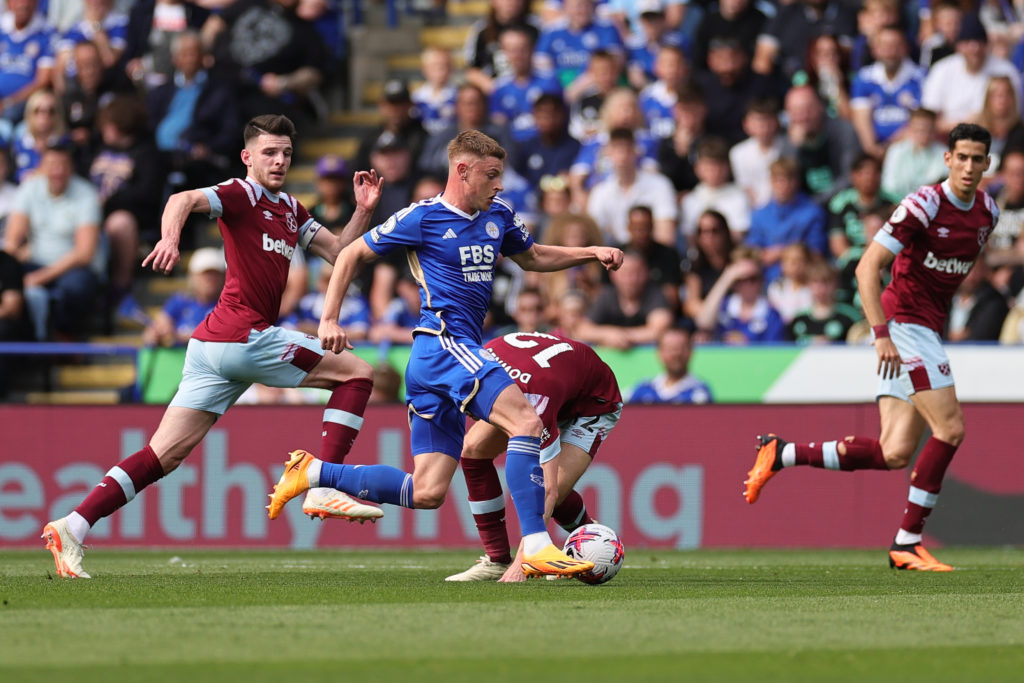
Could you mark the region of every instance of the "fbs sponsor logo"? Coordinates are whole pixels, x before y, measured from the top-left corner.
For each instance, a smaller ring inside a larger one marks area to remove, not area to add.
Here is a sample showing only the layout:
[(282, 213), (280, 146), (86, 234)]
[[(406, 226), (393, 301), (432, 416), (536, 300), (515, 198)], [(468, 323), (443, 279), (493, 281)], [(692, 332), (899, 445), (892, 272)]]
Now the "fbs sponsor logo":
[(973, 265), (973, 261), (963, 261), (957, 258), (939, 259), (935, 256), (933, 252), (929, 251), (922, 264), (927, 268), (940, 272), (952, 274), (966, 275)]
[(283, 255), (286, 259), (290, 260), (294, 253), (295, 247), (290, 245), (283, 239), (279, 239), (275, 240), (265, 233), (262, 234), (262, 246), (264, 251), (271, 252)]

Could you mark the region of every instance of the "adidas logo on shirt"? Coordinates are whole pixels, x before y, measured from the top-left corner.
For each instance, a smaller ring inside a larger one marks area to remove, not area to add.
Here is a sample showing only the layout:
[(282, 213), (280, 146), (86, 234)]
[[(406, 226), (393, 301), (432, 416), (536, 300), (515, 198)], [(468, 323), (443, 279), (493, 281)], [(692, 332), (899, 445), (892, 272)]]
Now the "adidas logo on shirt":
[(450, 228), (443, 234), (442, 240), (443, 239), (453, 239), (457, 238), (457, 236), (455, 232)]

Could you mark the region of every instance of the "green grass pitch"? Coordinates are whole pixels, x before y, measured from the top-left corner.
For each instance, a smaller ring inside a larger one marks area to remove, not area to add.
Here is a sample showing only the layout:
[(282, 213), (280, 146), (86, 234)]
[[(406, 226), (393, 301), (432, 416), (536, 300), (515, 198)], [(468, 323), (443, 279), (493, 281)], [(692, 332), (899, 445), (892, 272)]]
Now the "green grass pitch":
[(304, 682), (315, 681), (731, 681), (1024, 681), (1024, 553), (1019, 549), (943, 549), (938, 557), (959, 567), (948, 575), (889, 571), (883, 551), (648, 551), (627, 548), (626, 566), (611, 583), (594, 588), (575, 581), (532, 581), (524, 585), (444, 583), (443, 577), (467, 567), (476, 558), (472, 552), (125, 551), (90, 549), (85, 562), (94, 580), (56, 580), (47, 552), (1, 551), (0, 560), (0, 681)]

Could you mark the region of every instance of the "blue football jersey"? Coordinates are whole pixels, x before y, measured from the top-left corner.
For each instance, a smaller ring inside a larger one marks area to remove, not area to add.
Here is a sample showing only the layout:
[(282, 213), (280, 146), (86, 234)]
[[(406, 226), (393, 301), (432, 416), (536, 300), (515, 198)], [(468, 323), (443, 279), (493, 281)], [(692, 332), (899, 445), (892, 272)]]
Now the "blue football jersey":
[(666, 375), (662, 374), (651, 380), (641, 382), (632, 391), (627, 401), (629, 403), (654, 404), (703, 404), (712, 402), (712, 395), (708, 386), (702, 381), (688, 374), (679, 381), (670, 383)]
[(851, 86), (851, 105), (871, 108), (873, 125), (878, 142), (886, 142), (909, 121), (911, 111), (920, 106), (924, 76), (922, 71), (909, 60), (905, 61), (891, 82), (886, 78), (884, 67), (878, 62), (861, 68), (857, 73)]
[(401, 246), (407, 249), (410, 268), (420, 287), (421, 313), (417, 331), (438, 334), (445, 332), (481, 344), (483, 320), (490, 306), (494, 272), (499, 255), (511, 256), (527, 250), (533, 245), (533, 240), (525, 224), (508, 203), (498, 197), (488, 210), (469, 215), (448, 204), (439, 196), (412, 205), (398, 212), (364, 236), (365, 243), (379, 256)]
[(13, 14), (8, 12), (0, 15), (0, 97), (8, 97), (32, 82), (38, 69), (53, 67), (56, 33), (46, 22), (43, 16), (36, 14), (25, 28), (19, 31), (15, 29)]
[(510, 76), (499, 77), (495, 82), (495, 88), (490, 97), (489, 109), (492, 114), (501, 114), (507, 120), (512, 139), (518, 142), (531, 138), (537, 131), (532, 111), (534, 102), (543, 94), (562, 94), (562, 87), (554, 77), (533, 74), (525, 82), (521, 82)]
[(549, 70), (556, 76), (563, 87), (569, 84), (587, 68), (592, 52), (601, 49), (618, 54), (624, 54), (624, 46), (618, 31), (610, 22), (597, 19), (580, 31), (573, 30), (565, 19), (560, 19), (541, 32), (535, 51), (535, 61), (542, 70)]

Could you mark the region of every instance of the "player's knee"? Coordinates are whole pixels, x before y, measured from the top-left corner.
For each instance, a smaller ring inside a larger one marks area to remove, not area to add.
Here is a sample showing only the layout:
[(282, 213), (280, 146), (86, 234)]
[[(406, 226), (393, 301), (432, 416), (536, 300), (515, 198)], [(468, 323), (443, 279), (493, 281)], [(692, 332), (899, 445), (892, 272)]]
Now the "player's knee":
[(965, 428), (962, 420), (957, 421), (953, 421), (949, 424), (944, 426), (941, 430), (935, 430), (932, 435), (937, 439), (953, 446), (959, 446), (962, 442), (965, 436)]
[(905, 442), (891, 443), (887, 443), (883, 441), (881, 445), (883, 452), (883, 456), (889, 469), (903, 469), (907, 467), (912, 459), (916, 449), (916, 443)]
[(444, 488), (436, 486), (430, 486), (414, 490), (413, 501), (416, 509), (437, 509), (445, 502), (447, 490)]
[(517, 422), (516, 427), (516, 435), (535, 436), (540, 437), (543, 431), (543, 424), (538, 415), (531, 410), (529, 413), (524, 413)]

